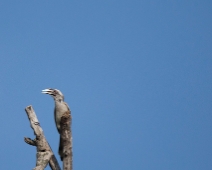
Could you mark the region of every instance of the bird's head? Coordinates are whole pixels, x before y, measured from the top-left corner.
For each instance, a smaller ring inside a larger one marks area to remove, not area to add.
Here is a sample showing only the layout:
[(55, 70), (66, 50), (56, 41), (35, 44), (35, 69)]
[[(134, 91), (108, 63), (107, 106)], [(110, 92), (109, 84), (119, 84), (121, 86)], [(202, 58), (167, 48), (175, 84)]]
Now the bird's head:
[(42, 93), (51, 95), (54, 99), (54, 100), (58, 100), (62, 101), (60, 100), (64, 101), (64, 97), (61, 91), (57, 89), (47, 88), (49, 89), (46, 89), (42, 90)]

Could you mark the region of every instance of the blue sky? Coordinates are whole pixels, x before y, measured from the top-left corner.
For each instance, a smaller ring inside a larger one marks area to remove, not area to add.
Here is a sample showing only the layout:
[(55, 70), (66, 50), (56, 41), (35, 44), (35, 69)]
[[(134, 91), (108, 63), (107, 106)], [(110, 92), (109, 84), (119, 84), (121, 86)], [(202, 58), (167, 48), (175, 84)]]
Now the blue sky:
[(41, 94), (41, 90), (49, 87), (59, 89), (65, 94), (65, 100), (72, 110), (73, 122), (72, 128), (73, 134), (74, 170), (90, 169), (113, 170), (189, 170), (209, 170), (212, 166), (212, 127), (212, 92), (211, 88), (212, 80), (212, 47), (212, 21), (212, 2), (208, 0), (202, 1), (193, 0), (181, 1), (114, 0), (100, 1), (95, 0), (79, 1), (74, 0), (70, 1), (0, 1), (0, 88), (1, 100), (0, 104), (1, 112), (0, 169), (32, 169), (35, 165), (35, 148), (23, 143), (24, 136), (34, 138), (33, 132), (23, 108), (32, 104), (46, 136), (55, 154), (59, 158), (57, 153), (59, 137), (54, 123), (53, 112), (54, 103), (51, 97)]

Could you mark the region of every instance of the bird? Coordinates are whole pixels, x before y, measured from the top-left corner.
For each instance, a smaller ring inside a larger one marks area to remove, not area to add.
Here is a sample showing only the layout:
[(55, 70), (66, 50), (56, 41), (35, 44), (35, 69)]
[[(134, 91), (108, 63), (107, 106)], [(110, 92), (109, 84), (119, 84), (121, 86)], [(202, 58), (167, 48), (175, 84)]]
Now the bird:
[[(42, 93), (51, 95), (53, 97), (55, 105), (54, 112), (54, 116), (56, 127), (58, 131), (59, 134), (61, 134), (61, 130), (60, 125), (61, 118), (64, 114), (69, 115), (71, 114), (71, 111), (67, 103), (65, 102), (64, 101), (64, 96), (60, 90), (51, 88), (46, 89), (42, 90)], [(60, 135), (60, 139), (58, 152), (60, 156), (61, 160), (62, 162), (63, 160), (63, 147), (61, 141), (61, 137)]]

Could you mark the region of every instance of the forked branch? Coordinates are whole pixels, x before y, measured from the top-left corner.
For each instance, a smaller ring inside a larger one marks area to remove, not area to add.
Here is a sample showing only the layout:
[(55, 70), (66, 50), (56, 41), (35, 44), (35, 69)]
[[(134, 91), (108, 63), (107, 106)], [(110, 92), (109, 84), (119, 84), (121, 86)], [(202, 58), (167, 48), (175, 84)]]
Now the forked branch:
[(61, 169), (50, 147), (45, 137), (42, 129), (40, 126), (39, 122), (35, 113), (32, 107), (33, 106), (27, 106), (25, 109), (26, 112), (30, 122), (31, 127), (34, 131), (34, 133), (36, 136), (37, 137), (33, 140), (25, 137), (24, 140), (27, 144), (38, 147), (37, 148), (37, 153), (36, 158), (37, 156), (36, 167), (32, 170), (45, 170), (43, 169), (47, 166), (48, 162), (52, 170), (61, 170)]

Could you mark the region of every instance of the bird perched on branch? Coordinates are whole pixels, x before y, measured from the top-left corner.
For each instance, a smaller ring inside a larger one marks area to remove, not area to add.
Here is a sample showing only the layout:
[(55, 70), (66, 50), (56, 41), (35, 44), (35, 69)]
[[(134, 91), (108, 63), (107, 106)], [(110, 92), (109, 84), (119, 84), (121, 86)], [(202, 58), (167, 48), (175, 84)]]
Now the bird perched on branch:
[[(71, 112), (68, 105), (64, 101), (64, 97), (60, 90), (50, 88), (48, 89), (42, 90), (42, 93), (48, 94), (52, 96), (54, 100), (55, 104), (54, 113), (55, 122), (57, 129), (60, 135), (61, 133), (60, 125), (61, 117), (64, 115), (71, 114)], [(63, 147), (61, 143), (61, 138), (60, 136), (59, 150), (58, 152), (60, 156), (61, 160), (63, 160)]]

